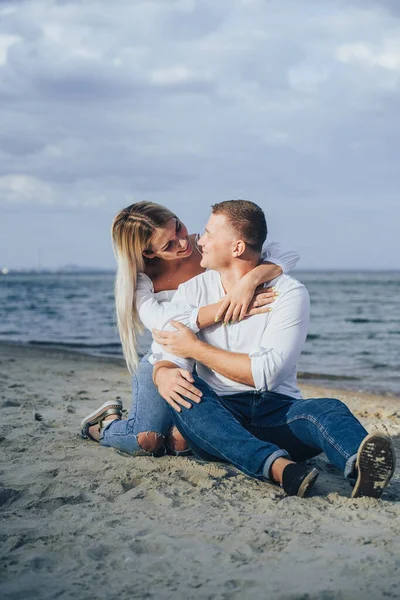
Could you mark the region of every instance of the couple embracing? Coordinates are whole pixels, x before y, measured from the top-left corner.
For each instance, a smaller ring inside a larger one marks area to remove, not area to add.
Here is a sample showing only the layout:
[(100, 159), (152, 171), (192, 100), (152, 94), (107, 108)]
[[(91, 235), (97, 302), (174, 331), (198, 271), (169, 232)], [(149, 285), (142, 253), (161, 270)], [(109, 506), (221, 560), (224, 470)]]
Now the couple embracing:
[[(123, 421), (121, 401), (107, 402), (82, 421), (82, 436), (132, 455), (193, 454), (199, 459), (229, 462), (251, 477), (280, 484), (288, 495), (305, 496), (318, 478), (318, 470), (304, 462), (322, 452), (354, 485), (351, 497), (368, 496), (379, 498), (394, 473), (395, 455), (391, 439), (378, 432), (370, 435), (342, 402), (334, 398), (302, 399), (296, 378), (296, 365), (306, 339), (309, 320), (309, 298), (306, 287), (287, 274), (299, 258), (294, 252), (283, 252), (278, 244), (266, 244), (267, 228), (264, 212), (256, 204), (243, 200), (232, 200), (215, 204), (205, 229), (196, 242), (179, 218), (163, 206), (146, 202), (134, 204), (121, 211), (114, 220), (112, 234), (118, 269), (115, 289), (118, 324), (125, 357), (133, 378), (133, 402), (128, 418)], [(139, 363), (138, 357), (138, 334), (144, 326), (153, 333), (153, 346)]]

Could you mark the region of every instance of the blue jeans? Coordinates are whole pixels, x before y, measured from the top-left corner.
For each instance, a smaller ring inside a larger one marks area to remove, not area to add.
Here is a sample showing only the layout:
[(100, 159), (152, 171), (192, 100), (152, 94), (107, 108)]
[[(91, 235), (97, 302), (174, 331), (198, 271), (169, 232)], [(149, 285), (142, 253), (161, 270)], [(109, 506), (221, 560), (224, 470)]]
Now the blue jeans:
[(346, 477), (351, 476), (353, 472), (357, 451), (367, 432), (361, 424), (341, 401), (329, 398), (301, 400), (271, 392), (248, 392), (219, 397), (206, 382), (194, 374), (194, 385), (204, 393), (201, 402), (178, 413), (170, 407), (171, 415), (178, 429), (185, 438), (196, 456), (204, 460), (215, 460), (229, 462), (247, 474), (258, 479), (270, 478), (270, 467), (277, 457), (287, 457), (296, 462), (301, 462), (324, 452), (332, 463), (342, 471)]
[(123, 452), (133, 455), (150, 455), (148, 451), (142, 449), (137, 440), (138, 434), (144, 432), (154, 432), (165, 438), (174, 425), (167, 403), (160, 395), (154, 385), (152, 378), (153, 367), (148, 360), (148, 354), (141, 361), (135, 374), (132, 379), (132, 406), (127, 420), (114, 420), (102, 431), (99, 441), (101, 445), (115, 448)]

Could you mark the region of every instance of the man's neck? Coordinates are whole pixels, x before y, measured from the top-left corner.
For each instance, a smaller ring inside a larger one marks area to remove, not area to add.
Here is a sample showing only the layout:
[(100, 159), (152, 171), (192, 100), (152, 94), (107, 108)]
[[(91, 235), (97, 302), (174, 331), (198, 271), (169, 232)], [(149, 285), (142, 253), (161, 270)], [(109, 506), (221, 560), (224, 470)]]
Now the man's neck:
[(234, 287), (244, 276), (255, 268), (259, 263), (259, 257), (256, 257), (252, 260), (236, 260), (233, 264), (228, 267), (219, 270), (222, 285), (226, 293), (229, 293)]

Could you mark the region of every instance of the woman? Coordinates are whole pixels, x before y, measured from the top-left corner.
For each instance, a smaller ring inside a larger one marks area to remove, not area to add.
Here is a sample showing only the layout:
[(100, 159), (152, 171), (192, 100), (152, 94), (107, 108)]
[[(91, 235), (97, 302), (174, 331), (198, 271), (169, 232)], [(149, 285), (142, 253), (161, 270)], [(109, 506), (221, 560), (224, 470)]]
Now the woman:
[[(112, 225), (112, 239), (118, 266), (115, 289), (117, 321), (124, 354), (129, 370), (133, 376), (133, 398), (132, 407), (127, 420), (121, 420), (122, 406), (121, 401), (107, 402), (83, 420), (81, 429), (82, 437), (96, 441), (105, 446), (110, 446), (132, 455), (156, 454), (165, 450), (175, 454), (187, 451), (187, 443), (173, 426), (167, 403), (160, 396), (152, 381), (152, 366), (148, 360), (149, 353), (139, 362), (139, 347), (138, 334), (143, 331), (143, 325), (150, 331), (155, 328), (160, 329), (169, 320), (168, 315), (169, 304), (178, 286), (205, 271), (200, 265), (201, 256), (195, 246), (195, 235), (189, 235), (185, 225), (168, 209), (152, 202), (141, 202), (132, 205), (119, 212)], [(186, 325), (202, 329), (222, 320), (225, 324), (271, 310), (268, 306), (275, 298), (274, 288), (263, 288), (262, 284), (291, 269), (298, 262), (298, 255), (293, 252), (282, 252), (277, 244), (266, 244), (263, 249), (262, 257), (264, 261), (243, 278), (231, 293), (218, 303), (202, 307), (197, 311), (187, 310)], [(202, 395), (192, 384), (192, 375), (186, 371), (178, 369), (172, 375), (174, 393), (183, 395), (195, 401)]]

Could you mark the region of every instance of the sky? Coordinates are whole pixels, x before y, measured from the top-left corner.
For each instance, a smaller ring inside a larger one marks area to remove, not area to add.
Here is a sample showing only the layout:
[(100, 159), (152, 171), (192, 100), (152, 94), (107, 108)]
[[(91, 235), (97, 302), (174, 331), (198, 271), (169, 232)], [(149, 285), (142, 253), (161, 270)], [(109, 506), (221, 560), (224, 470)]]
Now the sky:
[(270, 238), (301, 254), (300, 268), (395, 269), (400, 268), (400, 2), (396, 0), (148, 0), (0, 0), (0, 268), (54, 268), (69, 264), (113, 269), (115, 263), (110, 240), (111, 220), (120, 209), (136, 201), (149, 200), (169, 206), (195, 233), (205, 225), (213, 202), (244, 197), (257, 203), (265, 210)]

